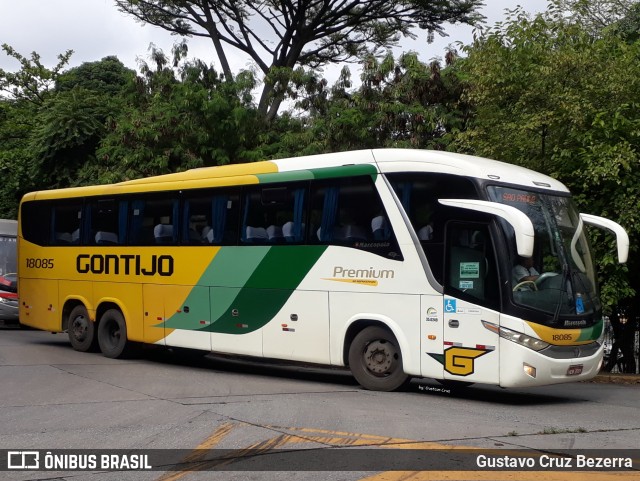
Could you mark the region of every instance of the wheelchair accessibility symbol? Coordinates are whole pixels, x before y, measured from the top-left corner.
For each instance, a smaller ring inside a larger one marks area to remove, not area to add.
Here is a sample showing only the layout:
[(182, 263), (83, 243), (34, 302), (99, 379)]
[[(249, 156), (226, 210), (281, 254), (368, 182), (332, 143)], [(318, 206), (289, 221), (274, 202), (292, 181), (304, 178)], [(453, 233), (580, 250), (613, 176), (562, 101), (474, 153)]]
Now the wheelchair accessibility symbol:
[(445, 303), (444, 308), (445, 313), (455, 313), (457, 309), (456, 308), (456, 300), (454, 299), (445, 299)]

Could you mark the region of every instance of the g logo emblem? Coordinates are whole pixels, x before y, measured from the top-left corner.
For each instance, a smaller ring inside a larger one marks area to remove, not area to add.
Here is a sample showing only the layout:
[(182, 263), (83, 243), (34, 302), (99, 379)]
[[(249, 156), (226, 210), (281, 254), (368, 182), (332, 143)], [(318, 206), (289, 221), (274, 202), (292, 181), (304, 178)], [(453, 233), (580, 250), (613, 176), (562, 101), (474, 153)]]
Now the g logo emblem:
[(482, 349), (459, 347), (451, 347), (445, 351), (444, 367), (447, 372), (454, 375), (463, 376), (467, 376), (474, 373), (474, 360), (479, 357), (491, 351)]

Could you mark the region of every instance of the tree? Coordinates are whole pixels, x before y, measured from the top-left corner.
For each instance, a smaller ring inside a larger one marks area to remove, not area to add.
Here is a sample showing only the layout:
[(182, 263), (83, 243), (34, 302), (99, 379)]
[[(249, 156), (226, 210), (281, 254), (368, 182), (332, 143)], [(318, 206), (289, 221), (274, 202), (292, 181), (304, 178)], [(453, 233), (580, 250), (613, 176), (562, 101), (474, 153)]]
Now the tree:
[(33, 52), (29, 58), (21, 54), (7, 44), (3, 44), (2, 49), (6, 55), (18, 61), (20, 69), (14, 72), (8, 72), (0, 69), (0, 91), (4, 93), (0, 97), (0, 173), (4, 181), (0, 185), (0, 217), (16, 218), (19, 200), (24, 193), (34, 188), (36, 179), (49, 178), (41, 172), (34, 176), (33, 169), (34, 154), (31, 141), (33, 132), (40, 124), (39, 114), (42, 107), (52, 96), (56, 81), (67, 64), (72, 53), (71, 49), (58, 57), (58, 63), (51, 69), (43, 65), (39, 55)]
[(295, 84), (294, 95), (299, 116), (282, 118), (270, 131), (274, 132), (286, 125), (286, 127), (270, 145), (272, 156), (292, 156), (344, 150), (383, 147), (423, 148), (444, 150), (450, 141), (452, 132), (463, 128), (468, 116), (468, 107), (461, 97), (462, 84), (450, 68), (456, 59), (456, 52), (448, 51), (445, 57), (445, 66), (435, 60), (428, 63), (421, 62), (415, 52), (405, 53), (396, 58), (390, 53), (380, 59), (370, 55), (362, 60), (360, 85), (353, 89), (350, 69), (344, 67), (338, 80), (331, 86), (320, 76), (308, 75)]
[(80, 177), (103, 183), (184, 170), (192, 168), (255, 160), (252, 147), (260, 130), (251, 101), (250, 91), (256, 85), (250, 73), (241, 73), (231, 82), (226, 81), (211, 67), (200, 61), (185, 61), (187, 50), (185, 44), (177, 44), (173, 50), (173, 59), (169, 59), (160, 49), (152, 48), (151, 65), (141, 62), (141, 74), (129, 83), (123, 101), (126, 105), (118, 115), (112, 116), (107, 123), (108, 131), (97, 153), (99, 162), (88, 166), (81, 172)]
[(110, 96), (116, 96), (120, 94), (124, 88), (136, 75), (135, 71), (124, 66), (124, 65), (116, 56), (106, 56), (99, 61), (85, 62), (78, 66), (65, 71), (58, 75), (55, 84), (55, 92), (69, 91), (75, 87), (81, 87), (89, 91)]
[(603, 30), (623, 20), (638, 11), (638, 4), (637, 0), (552, 0), (553, 7), (563, 12), (572, 23), (580, 25), (590, 34), (596, 36), (600, 34)]
[(238, 50), (249, 56), (264, 76), (264, 85), (258, 105), (259, 114), (269, 122), (274, 119), (284, 98), (293, 72), (297, 66), (317, 70), (330, 63), (345, 62), (362, 56), (371, 48), (390, 47), (397, 44), (401, 36), (414, 36), (415, 26), (442, 34), (441, 24), (445, 22), (463, 22), (472, 24), (482, 19), (477, 12), (481, 0), (452, 0), (447, 2), (423, 0), (220, 0), (114, 0), (121, 11), (132, 15), (142, 22), (152, 24), (183, 36), (199, 36), (211, 39), (226, 80), (230, 81), (233, 77), (225, 48), (230, 47)]
[(29, 170), (31, 156), (29, 148), (29, 142), (30, 134), (33, 128), (37, 110), (33, 104), (24, 100), (20, 101), (0, 98), (0, 174), (3, 180), (0, 184), (0, 218), (17, 218), (18, 204), (21, 197), (31, 186), (31, 177)]
[(40, 61), (40, 57), (36, 52), (32, 52), (31, 57), (27, 58), (19, 53), (7, 44), (3, 44), (2, 49), (6, 55), (12, 57), (20, 63), (21, 68), (16, 72), (6, 72), (0, 68), (0, 91), (4, 91), (11, 99), (28, 101), (38, 105), (42, 103), (49, 92), (54, 86), (56, 81), (62, 70), (68, 63), (73, 51), (69, 50), (63, 54), (58, 55), (58, 62), (54, 68), (50, 69), (44, 66)]
[(47, 101), (38, 111), (37, 124), (31, 132), (29, 145), (32, 158), (29, 166), (29, 170), (35, 189), (58, 188), (82, 184), (84, 180), (78, 177), (78, 172), (85, 163), (94, 163), (96, 149), (105, 133), (105, 122), (108, 116), (113, 113), (108, 97), (78, 86), (68, 91), (61, 92)]
[(530, 18), (520, 9), (505, 21), (467, 48), (467, 58), (458, 63), (459, 75), (467, 82), (466, 97), (473, 107), (474, 115), (468, 129), (456, 136), (455, 147), (460, 150), (503, 160), (535, 169), (558, 178), (570, 188), (583, 211), (611, 218), (621, 223), (629, 232), (631, 239), (631, 254), (628, 268), (617, 264), (611, 238), (599, 231), (593, 232), (604, 301), (609, 308), (640, 289), (640, 278), (637, 257), (640, 234), (640, 75), (640, 43), (630, 43), (613, 32), (605, 30), (597, 37), (556, 10)]
[(124, 85), (131, 82), (135, 74), (114, 57), (107, 57), (101, 61), (86, 63), (69, 70), (63, 71), (71, 55), (71, 50), (59, 56), (59, 62), (52, 70), (44, 66), (34, 51), (29, 59), (5, 44), (4, 52), (19, 61), (22, 68), (15, 72), (0, 72), (0, 86), (10, 95), (0, 98), (0, 171), (3, 175), (0, 209), (4, 216), (15, 216), (19, 199), (26, 191), (94, 183), (96, 179), (84, 178), (80, 173), (96, 163), (95, 152), (106, 132), (105, 123), (108, 118), (117, 114), (122, 106), (121, 93)]
[(124, 107), (123, 90), (135, 77), (135, 72), (127, 68), (116, 57), (110, 56), (94, 62), (87, 62), (61, 73), (57, 77), (52, 94), (38, 109), (38, 122), (31, 132), (30, 139), (30, 148), (33, 158), (30, 164), (30, 171), (36, 188), (52, 188), (95, 183), (95, 179), (85, 177), (81, 173), (96, 163), (95, 153), (107, 132), (106, 123), (108, 119), (117, 116)]

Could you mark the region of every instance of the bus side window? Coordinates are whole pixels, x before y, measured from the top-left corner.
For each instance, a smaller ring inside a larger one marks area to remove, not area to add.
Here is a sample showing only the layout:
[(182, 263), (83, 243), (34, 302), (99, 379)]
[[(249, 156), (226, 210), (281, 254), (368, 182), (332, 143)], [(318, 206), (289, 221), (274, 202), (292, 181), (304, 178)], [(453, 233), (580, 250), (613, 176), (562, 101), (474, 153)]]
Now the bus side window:
[(90, 220), (90, 224), (88, 244), (93, 245), (120, 245), (124, 243), (124, 227), (123, 223), (126, 218), (126, 203), (123, 201), (119, 202), (114, 199), (99, 199), (89, 204)]
[(271, 245), (275, 244), (298, 243), (303, 242), (306, 223), (306, 211), (307, 183), (303, 182), (285, 184), (250, 187), (245, 190), (241, 236), (242, 243), (247, 245), (262, 244)]
[(22, 227), (22, 234), (25, 240), (31, 243), (42, 246), (49, 245), (50, 241), (51, 209), (51, 204), (48, 202), (42, 202), (32, 201), (30, 202), (24, 202), (21, 207), (20, 220)]
[(184, 202), (182, 233), (182, 243), (193, 245), (237, 245), (238, 214), (239, 210), (239, 197), (237, 192), (227, 189), (216, 189), (203, 191), (189, 195)]
[(80, 244), (80, 238), (82, 218), (82, 208), (81, 199), (78, 203), (69, 204), (71, 203), (54, 204), (52, 213), (51, 245), (75, 245)]
[(166, 192), (163, 198), (138, 198), (131, 201), (129, 211), (129, 244), (136, 245), (176, 245), (178, 237), (178, 209), (179, 204), (176, 198), (167, 198)]
[(366, 176), (351, 178), (341, 178), (317, 181), (312, 184), (310, 243), (341, 245), (365, 250), (386, 257), (398, 260), (402, 259), (401, 253), (384, 207), (371, 178)]
[(206, 192), (201, 195), (186, 198), (183, 205), (184, 209), (182, 229), (182, 244), (194, 245), (207, 244), (214, 244), (214, 232), (212, 228), (212, 212), (213, 214), (212, 204), (213, 200), (210, 192)]

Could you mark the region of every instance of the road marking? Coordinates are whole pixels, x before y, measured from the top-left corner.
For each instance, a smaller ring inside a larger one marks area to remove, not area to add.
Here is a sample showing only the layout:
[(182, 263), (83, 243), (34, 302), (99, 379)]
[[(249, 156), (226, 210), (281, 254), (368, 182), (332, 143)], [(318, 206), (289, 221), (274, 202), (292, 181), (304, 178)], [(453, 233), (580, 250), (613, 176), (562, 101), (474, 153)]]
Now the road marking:
[[(460, 446), (424, 441), (418, 441), (409, 439), (367, 434), (307, 428), (268, 426), (271, 429), (305, 433), (304, 440), (334, 446), (373, 446), (394, 449), (436, 449), (459, 450), (478, 450), (482, 448), (467, 446)], [(498, 453), (505, 453), (505, 451), (495, 451)], [(313, 434), (320, 434), (328, 436), (319, 436)]]
[[(245, 448), (236, 450), (227, 458), (214, 461), (203, 461), (202, 458), (207, 454), (207, 450), (214, 448), (235, 428), (242, 423), (225, 423), (217, 428), (215, 432), (196, 447), (182, 462), (190, 463), (189, 469), (163, 475), (157, 481), (175, 481), (196, 470), (204, 470), (214, 466), (219, 468), (247, 455), (255, 455), (257, 451), (265, 452), (289, 445), (311, 443), (316, 443), (328, 446), (372, 446), (390, 449), (447, 450), (480, 450), (484, 453), (507, 454), (512, 451), (508, 449), (490, 449), (468, 446), (462, 446), (368, 434), (308, 428), (272, 426), (264, 426), (262, 428), (279, 431), (278, 435), (252, 444)], [(640, 481), (640, 472), (635, 471), (613, 472), (591, 471), (387, 471), (359, 479), (359, 481)]]
[(190, 464), (190, 468), (191, 469), (168, 473), (158, 478), (158, 481), (175, 481), (183, 477), (188, 474), (196, 468), (206, 464), (206, 462), (198, 463), (207, 453), (206, 451), (218, 445), (238, 424), (232, 423), (225, 423), (220, 426), (206, 439), (202, 442), (188, 455), (182, 461)]
[(390, 471), (359, 479), (359, 481), (584, 481), (627, 481), (640, 480), (640, 472), (601, 472), (575, 471), (571, 472), (565, 471), (559, 472), (537, 471), (428, 471)]

